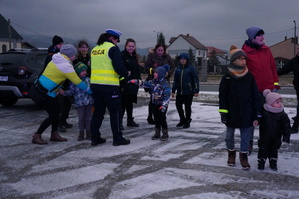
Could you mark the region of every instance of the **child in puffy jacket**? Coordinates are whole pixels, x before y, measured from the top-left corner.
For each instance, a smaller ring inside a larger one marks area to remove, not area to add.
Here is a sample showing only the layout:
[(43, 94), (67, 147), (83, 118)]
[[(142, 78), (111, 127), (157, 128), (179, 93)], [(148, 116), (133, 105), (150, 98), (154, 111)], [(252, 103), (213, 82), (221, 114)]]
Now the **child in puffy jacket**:
[(275, 92), (271, 92), (268, 88), (262, 92), (265, 97), (266, 101), (262, 114), (262, 118), (259, 130), (260, 130), (258, 144), (259, 149), (258, 154), (258, 169), (263, 171), (267, 158), (269, 159), (270, 167), (271, 169), (276, 171), (277, 167), (278, 149), (281, 147), (282, 141), (288, 143), (290, 142), (290, 130), (291, 130), (289, 117), (284, 111), (284, 107), (282, 103), (282, 96)]
[[(71, 84), (69, 90), (63, 91), (65, 90), (60, 89), (60, 94), (66, 96), (74, 96), (74, 101), (78, 116), (78, 122), (79, 132), (78, 141), (80, 141), (84, 140), (84, 129), (86, 129), (86, 139), (89, 140), (91, 139), (91, 129), (90, 131), (91, 125), (92, 110), (94, 102), (94, 101), (91, 95), (85, 91), (77, 87), (72, 83)], [(90, 79), (87, 75), (87, 71), (88, 67), (83, 63), (82, 62), (78, 62), (74, 67), (75, 70), (77, 74), (86, 85), (90, 86)]]
[[(151, 102), (153, 107), (154, 113), (155, 128), (155, 132), (153, 136), (152, 137), (153, 140), (161, 138), (159, 139), (162, 141), (166, 141), (169, 137), (168, 132), (168, 128), (167, 124), (166, 117), (167, 110), (171, 95), (171, 89), (169, 83), (165, 78), (170, 68), (167, 64), (163, 66), (160, 66), (154, 69), (154, 78), (153, 80), (145, 81), (134, 79), (133, 79), (127, 82), (129, 83), (133, 83), (140, 86), (145, 88), (149, 88), (149, 92), (151, 97)], [(162, 129), (162, 137), (161, 134), (161, 127)]]

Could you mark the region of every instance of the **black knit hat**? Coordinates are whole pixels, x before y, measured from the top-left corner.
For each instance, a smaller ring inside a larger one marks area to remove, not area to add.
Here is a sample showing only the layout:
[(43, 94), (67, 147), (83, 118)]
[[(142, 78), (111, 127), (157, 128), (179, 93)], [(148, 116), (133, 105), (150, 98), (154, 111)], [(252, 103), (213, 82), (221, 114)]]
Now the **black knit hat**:
[(238, 58), (241, 56), (244, 56), (247, 60), (247, 56), (246, 54), (243, 50), (239, 49), (234, 45), (233, 44), (230, 48), (230, 62), (232, 63)]
[(59, 44), (64, 42), (62, 38), (56, 35), (55, 35), (52, 40), (53, 47), (54, 46), (55, 46)]

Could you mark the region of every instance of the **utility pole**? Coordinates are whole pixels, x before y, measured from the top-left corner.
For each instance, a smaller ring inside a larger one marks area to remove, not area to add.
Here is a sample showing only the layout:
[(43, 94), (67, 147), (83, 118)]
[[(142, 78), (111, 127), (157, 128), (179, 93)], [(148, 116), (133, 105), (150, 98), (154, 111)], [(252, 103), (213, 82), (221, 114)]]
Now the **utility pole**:
[(297, 42), (296, 29), (296, 22), (294, 19), (293, 23), (294, 21), (294, 56), (296, 56), (297, 52), (296, 54)]
[(10, 19), (8, 19), (8, 33), (9, 45), (9, 49), (11, 49), (11, 32)]

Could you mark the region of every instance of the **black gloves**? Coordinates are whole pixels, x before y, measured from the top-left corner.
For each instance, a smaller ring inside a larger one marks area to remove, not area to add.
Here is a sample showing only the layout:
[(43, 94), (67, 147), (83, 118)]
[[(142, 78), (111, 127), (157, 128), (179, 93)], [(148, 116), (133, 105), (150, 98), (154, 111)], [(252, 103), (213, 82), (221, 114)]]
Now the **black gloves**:
[(221, 117), (221, 122), (224, 124), (228, 123), (227, 122), (227, 115), (229, 114), (225, 113), (220, 113)]

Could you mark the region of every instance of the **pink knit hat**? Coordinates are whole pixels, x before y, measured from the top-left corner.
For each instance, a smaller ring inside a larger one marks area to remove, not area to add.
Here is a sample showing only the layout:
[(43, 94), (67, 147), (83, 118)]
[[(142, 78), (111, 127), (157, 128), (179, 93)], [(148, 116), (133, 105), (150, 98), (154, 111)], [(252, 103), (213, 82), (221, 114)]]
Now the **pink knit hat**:
[(272, 92), (268, 89), (265, 89), (263, 92), (264, 98), (265, 96), (266, 102), (267, 104), (272, 105), (277, 99), (282, 98), (281, 95), (276, 92)]

